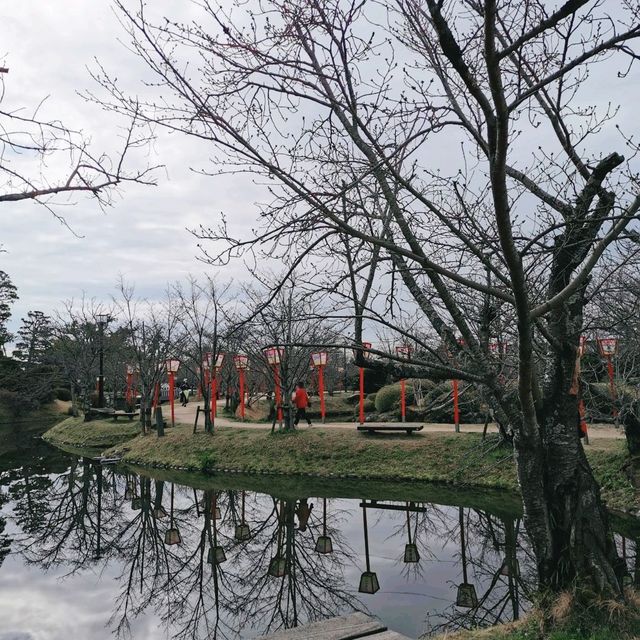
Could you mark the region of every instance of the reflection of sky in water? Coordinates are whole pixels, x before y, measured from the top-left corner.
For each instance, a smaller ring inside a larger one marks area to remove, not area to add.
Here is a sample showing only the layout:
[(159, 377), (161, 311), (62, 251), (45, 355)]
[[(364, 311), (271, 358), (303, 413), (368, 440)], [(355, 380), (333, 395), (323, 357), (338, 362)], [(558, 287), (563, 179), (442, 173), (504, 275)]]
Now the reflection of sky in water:
[[(300, 564), (299, 575), (309, 571), (333, 583), (334, 599), (329, 598), (326, 589), (310, 580), (298, 593), (299, 623), (307, 622), (303, 598), (314, 604), (330, 603), (331, 611), (323, 610), (320, 616), (337, 615), (359, 609), (379, 617), (389, 628), (415, 638), (453, 614), (457, 585), (461, 580), (458, 508), (425, 504), (426, 513), (410, 513), (412, 536), (415, 530), (421, 557), (419, 564), (403, 564), (404, 545), (407, 541), (407, 512), (367, 508), (371, 570), (377, 572), (381, 590), (374, 595), (358, 594), (359, 577), (365, 566), (362, 510), (357, 499), (328, 499), (328, 529), (334, 540), (334, 555), (325, 557), (314, 553), (315, 539), (322, 527), (322, 499), (309, 498), (314, 505), (307, 531), (293, 533)], [(21, 535), (15, 516), (24, 513), (24, 496), (20, 512), (10, 500), (0, 511), (8, 520), (6, 534), (23, 538), (13, 543), (11, 552), (0, 568), (0, 640), (72, 640), (79, 638), (94, 640), (111, 637), (121, 619), (122, 609), (116, 603), (126, 589), (128, 578), (133, 575), (132, 599), (129, 620), (131, 637), (137, 640), (175, 637), (176, 625), (165, 624), (160, 617), (176, 609), (176, 585), (162, 591), (157, 581), (155, 595), (136, 612), (137, 603), (147, 597), (148, 582), (141, 586), (131, 562), (137, 546), (126, 541), (132, 530), (131, 522), (143, 512), (131, 510), (131, 503), (123, 501), (125, 478), (117, 475), (115, 494), (111, 476), (106, 475), (102, 506), (108, 511), (103, 521), (105, 557), (96, 563), (88, 552), (87, 561), (74, 565), (78, 540), (61, 549), (58, 562), (44, 570), (38, 555), (61, 531), (38, 531), (35, 540)], [(219, 503), (224, 513), (218, 540), (227, 550), (228, 561), (221, 568), (221, 592), (229, 601), (229, 579), (244, 594), (257, 579), (265, 579), (267, 564), (277, 545), (277, 525), (272, 498), (264, 494), (246, 493), (247, 517), (254, 532), (265, 518), (271, 518), (257, 553), (262, 553), (262, 563), (248, 562), (242, 546), (234, 547), (227, 492), (221, 492)], [(172, 566), (181, 566), (179, 590), (184, 587), (188, 567), (197, 566), (198, 557), (185, 561), (198, 547), (204, 519), (196, 515), (192, 489), (176, 486), (176, 513), (184, 544), (170, 548)], [(469, 568), (470, 580), (476, 584), (479, 595), (500, 566), (503, 554), (483, 545), (486, 538), (478, 534), (478, 514), (465, 508), (468, 525), (468, 556), (476, 565)], [(252, 621), (246, 609), (255, 606), (251, 600), (237, 612), (221, 612), (221, 619), (239, 633), (219, 633), (221, 638), (250, 638), (265, 632), (265, 623), (275, 608), (270, 600), (279, 584), (278, 578), (266, 578), (263, 604), (255, 603), (256, 616)], [(212, 596), (211, 566), (205, 563), (205, 596)], [(146, 548), (145, 572), (154, 571), (153, 554)], [(60, 502), (58, 494), (44, 497), (46, 507), (52, 509)], [(95, 478), (91, 478), (89, 513), (95, 505)], [(169, 510), (169, 483), (164, 484), (163, 505)], [(115, 531), (118, 543), (110, 547), (109, 538)], [(216, 637), (203, 632), (201, 627), (196, 638)], [(83, 475), (79, 465), (76, 480), (80, 484)], [(20, 493), (14, 484), (12, 495), (14, 500)], [(291, 524), (297, 521), (290, 506)], [(93, 545), (96, 538), (88, 538), (85, 542)], [(151, 500), (156, 489), (151, 481)], [(74, 527), (70, 519), (64, 527)], [(197, 491), (199, 502), (204, 492)], [(167, 527), (167, 518), (160, 525)]]

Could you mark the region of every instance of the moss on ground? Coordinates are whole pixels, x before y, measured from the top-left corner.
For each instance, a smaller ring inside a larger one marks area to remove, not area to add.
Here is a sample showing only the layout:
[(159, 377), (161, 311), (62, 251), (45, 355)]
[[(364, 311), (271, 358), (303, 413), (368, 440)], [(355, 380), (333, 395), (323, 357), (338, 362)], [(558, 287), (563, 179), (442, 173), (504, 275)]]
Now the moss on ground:
[(85, 423), (82, 418), (75, 418), (71, 417), (56, 425), (45, 433), (43, 438), (52, 444), (82, 448), (98, 448), (102, 449), (120, 444), (140, 434), (140, 425), (138, 421), (126, 422), (115, 422), (111, 420), (98, 420)]

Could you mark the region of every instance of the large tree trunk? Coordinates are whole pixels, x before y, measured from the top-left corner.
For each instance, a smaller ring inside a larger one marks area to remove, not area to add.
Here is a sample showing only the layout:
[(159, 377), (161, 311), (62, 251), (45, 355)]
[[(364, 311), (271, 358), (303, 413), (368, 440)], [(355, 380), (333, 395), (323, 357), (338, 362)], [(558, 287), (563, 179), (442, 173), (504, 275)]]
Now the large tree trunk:
[(622, 415), (622, 421), (624, 426), (627, 445), (628, 450), (630, 455), (635, 456), (640, 454), (640, 417), (640, 402), (636, 401), (623, 408)]
[(525, 510), (525, 521), (536, 555), (540, 586), (557, 592), (571, 587), (577, 581), (591, 590), (608, 597), (621, 597), (623, 566), (618, 557), (609, 525), (608, 514), (601, 500), (599, 488), (580, 442), (577, 396), (570, 393), (576, 351), (569, 345), (565, 353), (553, 355), (553, 363), (549, 366), (541, 405), (537, 413), (537, 425), (530, 425), (522, 431), (532, 434), (529, 438), (515, 438), (516, 457)]

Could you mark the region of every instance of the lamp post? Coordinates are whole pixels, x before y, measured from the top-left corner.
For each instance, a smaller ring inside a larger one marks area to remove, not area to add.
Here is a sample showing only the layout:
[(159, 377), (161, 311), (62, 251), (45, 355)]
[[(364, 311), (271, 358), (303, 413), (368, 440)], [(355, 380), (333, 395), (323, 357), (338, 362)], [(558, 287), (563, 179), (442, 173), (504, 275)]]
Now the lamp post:
[(211, 375), (211, 412), (210, 417), (212, 429), (214, 426), (214, 419), (217, 415), (217, 376), (219, 371), (222, 367), (225, 353), (218, 353), (213, 364)]
[(169, 396), (171, 411), (171, 418), (172, 426), (175, 426), (175, 373), (179, 370), (180, 361), (176, 359), (166, 359), (165, 365), (168, 377), (169, 387)]
[(265, 356), (269, 365), (273, 368), (274, 378), (274, 386), (275, 400), (277, 411), (277, 418), (280, 428), (282, 428), (283, 415), (281, 403), (280, 363), (284, 355), (284, 349), (277, 347), (271, 347), (264, 350)]
[(463, 575), (463, 581), (458, 587), (456, 601), (456, 606), (463, 608), (475, 608), (478, 604), (477, 593), (474, 585), (468, 582), (466, 550), (464, 531), (464, 514), (463, 507), (459, 507), (459, 522), (460, 530), (461, 552)]
[(371, 571), (370, 566), (369, 550), (368, 531), (366, 511), (366, 507), (363, 503), (362, 507), (363, 511), (363, 519), (364, 537), (365, 551), (366, 571), (361, 574), (359, 586), (359, 593), (375, 594), (380, 588), (378, 579), (376, 573)]
[(240, 542), (249, 540), (251, 537), (251, 533), (250, 528), (245, 519), (245, 491), (242, 491), (241, 502), (241, 518), (240, 523), (236, 525), (235, 532), (234, 536), (236, 540)]
[(238, 372), (239, 380), (240, 408), (241, 418), (244, 422), (245, 418), (245, 373), (248, 367), (248, 355), (238, 354), (234, 358), (234, 363)]
[(99, 366), (98, 389), (98, 397), (97, 404), (98, 408), (104, 408), (104, 331), (108, 323), (111, 320), (111, 316), (107, 313), (100, 313), (96, 315), (97, 324), (99, 329)]
[[(400, 381), (401, 399), (401, 421), (404, 423), (406, 420), (406, 390), (405, 379), (401, 377)], [(411, 352), (410, 345), (404, 344), (402, 345), (396, 346), (396, 353), (398, 357), (407, 360), (410, 358), (410, 350)]]
[(323, 498), (323, 524), (322, 535), (317, 538), (315, 549), (316, 552), (322, 554), (329, 554), (333, 552), (333, 547), (331, 538), (327, 534), (327, 527), (326, 498)]
[(326, 414), (324, 392), (324, 368), (327, 363), (328, 353), (323, 351), (324, 352), (316, 352), (311, 354), (312, 364), (318, 371), (318, 391), (320, 399), (321, 420), (324, 424)]
[[(407, 523), (408, 541), (405, 546), (404, 557), (403, 559), (405, 563), (418, 563), (420, 560), (420, 556), (419, 551), (415, 542), (415, 533), (412, 541), (410, 513), (410, 505), (408, 502), (406, 511)], [(417, 528), (417, 521), (416, 526)]]
[[(364, 424), (365, 415), (364, 414), (364, 367), (360, 366), (359, 369), (359, 421), (360, 425)], [(362, 342), (362, 357), (366, 360), (369, 356), (369, 351), (373, 344), (369, 342)], [(357, 358), (358, 353), (357, 348), (354, 353)]]
[(607, 361), (607, 367), (612, 401), (613, 405), (612, 415), (617, 422), (618, 413), (615, 405), (616, 401), (616, 393), (614, 377), (613, 357), (616, 355), (618, 347), (618, 339), (610, 337), (611, 338), (598, 338), (597, 340), (600, 353)]

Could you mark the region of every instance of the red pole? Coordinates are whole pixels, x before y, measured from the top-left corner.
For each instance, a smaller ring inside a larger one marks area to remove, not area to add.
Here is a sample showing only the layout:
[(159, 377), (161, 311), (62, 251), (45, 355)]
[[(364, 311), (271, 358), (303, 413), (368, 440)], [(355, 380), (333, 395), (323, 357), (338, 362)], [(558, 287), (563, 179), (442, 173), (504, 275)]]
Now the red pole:
[(275, 399), (277, 410), (277, 414), (278, 422), (282, 425), (283, 418), (283, 414), (281, 404), (281, 390), (280, 385), (279, 364), (275, 364), (274, 367), (275, 391)]
[(456, 433), (460, 431), (459, 420), (458, 392), (458, 380), (452, 380), (453, 392), (453, 403), (454, 419), (455, 429)]
[(175, 396), (174, 389), (174, 373), (169, 371), (169, 393), (171, 410), (171, 414), (172, 426), (175, 426), (175, 416), (174, 399), (175, 401), (174, 394)]
[(212, 429), (214, 426), (214, 419), (217, 415), (217, 371), (215, 367), (211, 377), (210, 383), (211, 389), (211, 407), (210, 418)]
[(614, 369), (611, 355), (607, 355), (607, 366), (610, 385), (612, 404), (613, 402), (613, 409), (612, 414), (615, 419), (618, 414), (615, 404), (616, 402), (616, 392), (614, 380)]
[(239, 375), (240, 397), (240, 408), (241, 418), (244, 422), (245, 416), (245, 404), (244, 400), (245, 396), (245, 386), (244, 369), (239, 369)]
[(324, 386), (324, 377), (323, 370), (324, 368), (321, 364), (318, 368), (318, 380), (320, 401), (321, 417), (322, 423), (326, 422), (325, 421), (325, 416), (326, 412), (325, 409)]
[(131, 406), (131, 393), (132, 375), (131, 373), (127, 373), (126, 384), (126, 402), (127, 406)]
[(359, 421), (361, 425), (364, 424), (364, 368), (360, 366), (359, 371)]
[(404, 422), (406, 421), (406, 396), (405, 383), (405, 379), (400, 379), (401, 395), (401, 421)]

